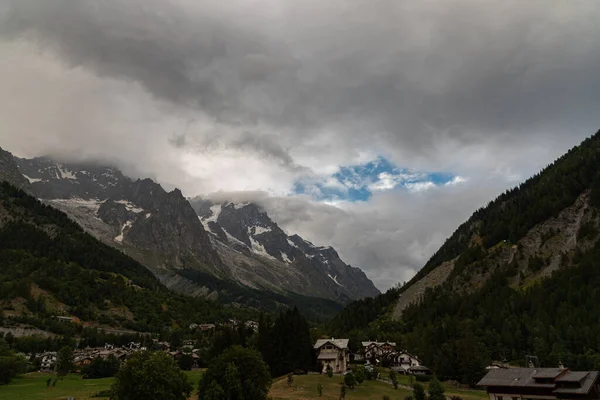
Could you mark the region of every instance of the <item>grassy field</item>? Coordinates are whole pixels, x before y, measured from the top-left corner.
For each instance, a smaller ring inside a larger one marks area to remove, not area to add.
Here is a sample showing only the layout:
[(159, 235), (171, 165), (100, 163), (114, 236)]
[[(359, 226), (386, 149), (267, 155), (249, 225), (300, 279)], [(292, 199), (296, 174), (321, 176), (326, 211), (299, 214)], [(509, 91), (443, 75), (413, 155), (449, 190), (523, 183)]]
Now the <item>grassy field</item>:
[[(322, 400), (339, 400), (342, 377), (336, 376), (329, 378), (325, 375), (296, 375), (292, 386), (288, 387), (286, 378), (281, 378), (273, 383), (270, 394), (273, 400), (293, 399), (297, 400), (310, 399), (319, 399), (317, 391), (317, 386), (320, 382), (323, 388)], [(354, 390), (348, 390), (345, 398), (349, 400), (360, 399), (376, 399), (381, 400), (384, 395), (388, 395), (392, 400), (398, 399), (402, 400), (406, 396), (411, 395), (411, 392), (405, 389), (394, 390), (391, 385), (377, 381), (366, 381), (361, 385), (357, 385)]]
[[(108, 390), (113, 382), (115, 378), (93, 379), (83, 380), (80, 375), (75, 374), (71, 374), (65, 377), (63, 381), (58, 381), (55, 387), (46, 388), (46, 381), (50, 375), (39, 373), (31, 373), (15, 379), (8, 385), (0, 386), (0, 400), (63, 400), (73, 396), (77, 400), (93, 399), (97, 400), (102, 399), (108, 399), (105, 397), (91, 397), (101, 391)], [(202, 372), (198, 371), (185, 371), (193, 385), (195, 391)], [(195, 395), (192, 399), (196, 399)]]
[[(115, 378), (83, 380), (80, 375), (72, 374), (65, 377), (63, 381), (58, 381), (55, 388), (47, 388), (45, 383), (50, 375), (39, 373), (30, 373), (14, 380), (10, 385), (0, 386), (0, 400), (65, 400), (70, 396), (77, 400), (96, 399), (108, 399), (104, 397), (91, 397), (101, 391), (108, 390)], [(296, 400), (311, 399), (318, 399), (317, 386), (320, 382), (323, 388), (322, 400), (338, 400), (342, 379), (341, 375), (329, 378), (325, 375), (299, 375), (294, 377), (294, 383), (289, 388), (285, 377), (277, 379), (272, 386), (270, 396), (275, 400), (283, 400), (292, 399)], [(348, 390), (346, 396), (347, 400), (362, 399), (382, 399), (385, 394), (393, 400), (397, 399), (402, 400), (413, 393), (407, 389), (401, 388), (395, 391), (390, 384), (378, 381), (365, 381), (362, 385), (358, 385), (354, 390)], [(445, 385), (447, 396), (458, 395), (464, 400), (483, 400), (488, 398), (484, 391), (464, 389)], [(185, 371), (186, 375), (190, 378), (195, 391), (202, 371)], [(410, 386), (409, 376), (398, 375), (400, 385)], [(194, 394), (190, 400), (198, 399)]]
[[(442, 382), (445, 389), (445, 394), (449, 397), (454, 396), (458, 396), (465, 400), (477, 400), (488, 399), (488, 395), (485, 391), (452, 386), (444, 382)], [(406, 375), (398, 375), (398, 380), (401, 385), (411, 386), (411, 377)], [(426, 382), (420, 382), (425, 388), (426, 391), (429, 384)], [(383, 378), (387, 378), (387, 373), (382, 373)], [(417, 383), (416, 379), (412, 378), (412, 383)]]

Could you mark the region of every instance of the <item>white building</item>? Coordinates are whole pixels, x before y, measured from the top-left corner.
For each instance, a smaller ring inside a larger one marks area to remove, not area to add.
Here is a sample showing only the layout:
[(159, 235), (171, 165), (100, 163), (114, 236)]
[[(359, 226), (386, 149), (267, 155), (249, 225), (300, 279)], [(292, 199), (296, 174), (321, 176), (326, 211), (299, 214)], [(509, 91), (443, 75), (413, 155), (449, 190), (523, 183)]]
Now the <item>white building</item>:
[(321, 367), (321, 372), (326, 373), (329, 367), (336, 374), (344, 374), (347, 370), (349, 362), (349, 350), (348, 345), (349, 339), (338, 339), (333, 338), (329, 339), (318, 339), (313, 348), (318, 352), (317, 359)]

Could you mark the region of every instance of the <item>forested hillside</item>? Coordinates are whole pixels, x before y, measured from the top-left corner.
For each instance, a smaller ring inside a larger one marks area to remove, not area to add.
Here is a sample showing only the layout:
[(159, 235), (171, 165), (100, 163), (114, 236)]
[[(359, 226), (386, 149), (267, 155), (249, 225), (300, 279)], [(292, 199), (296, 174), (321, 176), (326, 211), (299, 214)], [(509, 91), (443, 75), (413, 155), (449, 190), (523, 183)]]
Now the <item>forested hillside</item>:
[(85, 322), (127, 328), (142, 331), (158, 331), (173, 324), (185, 326), (193, 322), (222, 320), (233, 313), (233, 309), (224, 309), (212, 301), (175, 294), (167, 290), (146, 268), (117, 250), (103, 244), (86, 233), (63, 213), (39, 201), (7, 183), (3, 182), (0, 186), (0, 305), (6, 315), (13, 316), (18, 320), (45, 328), (57, 325), (54, 315), (73, 316)]
[[(353, 302), (330, 323), (332, 333), (350, 332), (351, 337), (365, 337), (394, 340), (418, 355), (441, 376), (455, 378), (472, 383), (479, 377), (486, 363), (492, 360), (505, 360), (522, 365), (528, 356), (537, 356), (539, 366), (557, 366), (560, 361), (572, 369), (600, 369), (600, 327), (599, 300), (600, 268), (595, 264), (600, 256), (599, 234), (600, 230), (600, 131), (538, 174), (518, 187), (504, 193), (486, 207), (479, 210), (452, 235), (410, 283), (375, 298)], [(422, 282), (444, 262), (450, 272), (443, 283), (430, 286), (415, 299), (398, 310), (397, 303), (418, 282)]]

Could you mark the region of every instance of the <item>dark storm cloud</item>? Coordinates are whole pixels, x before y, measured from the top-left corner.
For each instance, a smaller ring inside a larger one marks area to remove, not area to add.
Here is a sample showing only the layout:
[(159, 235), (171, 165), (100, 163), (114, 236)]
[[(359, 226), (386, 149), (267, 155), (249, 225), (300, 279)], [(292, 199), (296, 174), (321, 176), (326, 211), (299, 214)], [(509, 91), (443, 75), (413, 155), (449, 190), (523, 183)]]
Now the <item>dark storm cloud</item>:
[(70, 64), (91, 67), (96, 73), (142, 83), (155, 96), (202, 109), (218, 121), (244, 125), (261, 123), (310, 136), (312, 128), (332, 126), (345, 130), (345, 135), (364, 135), (366, 131), (382, 140), (426, 152), (438, 133), (462, 142), (479, 136), (510, 132), (516, 140), (523, 132), (572, 127), (589, 132), (593, 127), (580, 120), (599, 108), (600, 80), (596, 74), (600, 59), (600, 46), (592, 39), (600, 36), (600, 28), (595, 22), (599, 14), (592, 2), (572, 2), (569, 8), (559, 1), (498, 2), (482, 1), (428, 1), (411, 3), (388, 1), (333, 1), (318, 7), (314, 1), (259, 2), (246, 11), (249, 2), (233, 1), (222, 7), (218, 2), (76, 1), (61, 0), (43, 1), (13, 0), (2, 28), (4, 37), (27, 35), (54, 47)]

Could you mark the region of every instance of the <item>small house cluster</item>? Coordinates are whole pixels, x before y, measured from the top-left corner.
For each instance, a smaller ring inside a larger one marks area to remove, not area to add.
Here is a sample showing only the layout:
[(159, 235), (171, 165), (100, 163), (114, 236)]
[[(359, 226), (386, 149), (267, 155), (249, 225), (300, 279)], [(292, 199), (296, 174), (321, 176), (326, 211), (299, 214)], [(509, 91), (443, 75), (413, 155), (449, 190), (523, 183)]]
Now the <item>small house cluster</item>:
[[(73, 350), (73, 365), (79, 370), (92, 363), (93, 360), (98, 357), (106, 359), (112, 356), (121, 362), (126, 361), (134, 352), (147, 350), (141, 344), (132, 342), (124, 346), (118, 347), (108, 344), (103, 347), (98, 347)], [(194, 342), (190, 340), (183, 340), (182, 350), (171, 350), (170, 346), (168, 342), (161, 342), (154, 340), (153, 347), (170, 355), (173, 359), (177, 361), (185, 354), (190, 354), (193, 359), (192, 369), (198, 367), (200, 362), (200, 349), (193, 349)], [(33, 362), (35, 361), (39, 362), (41, 372), (49, 373), (54, 372), (57, 360), (57, 352), (46, 352), (35, 355), (31, 354), (27, 356), (28, 360)]]
[[(363, 362), (369, 365), (377, 365), (384, 364), (399, 373), (415, 375), (424, 374), (428, 375), (432, 373), (417, 357), (412, 355), (404, 350), (396, 350), (396, 343), (392, 342), (364, 341), (359, 352), (352, 354), (354, 362)], [(335, 374), (344, 374), (348, 369), (350, 362), (351, 355), (348, 345), (350, 339), (318, 339), (313, 348), (317, 353), (317, 358), (320, 370), (325, 373), (330, 367)]]

